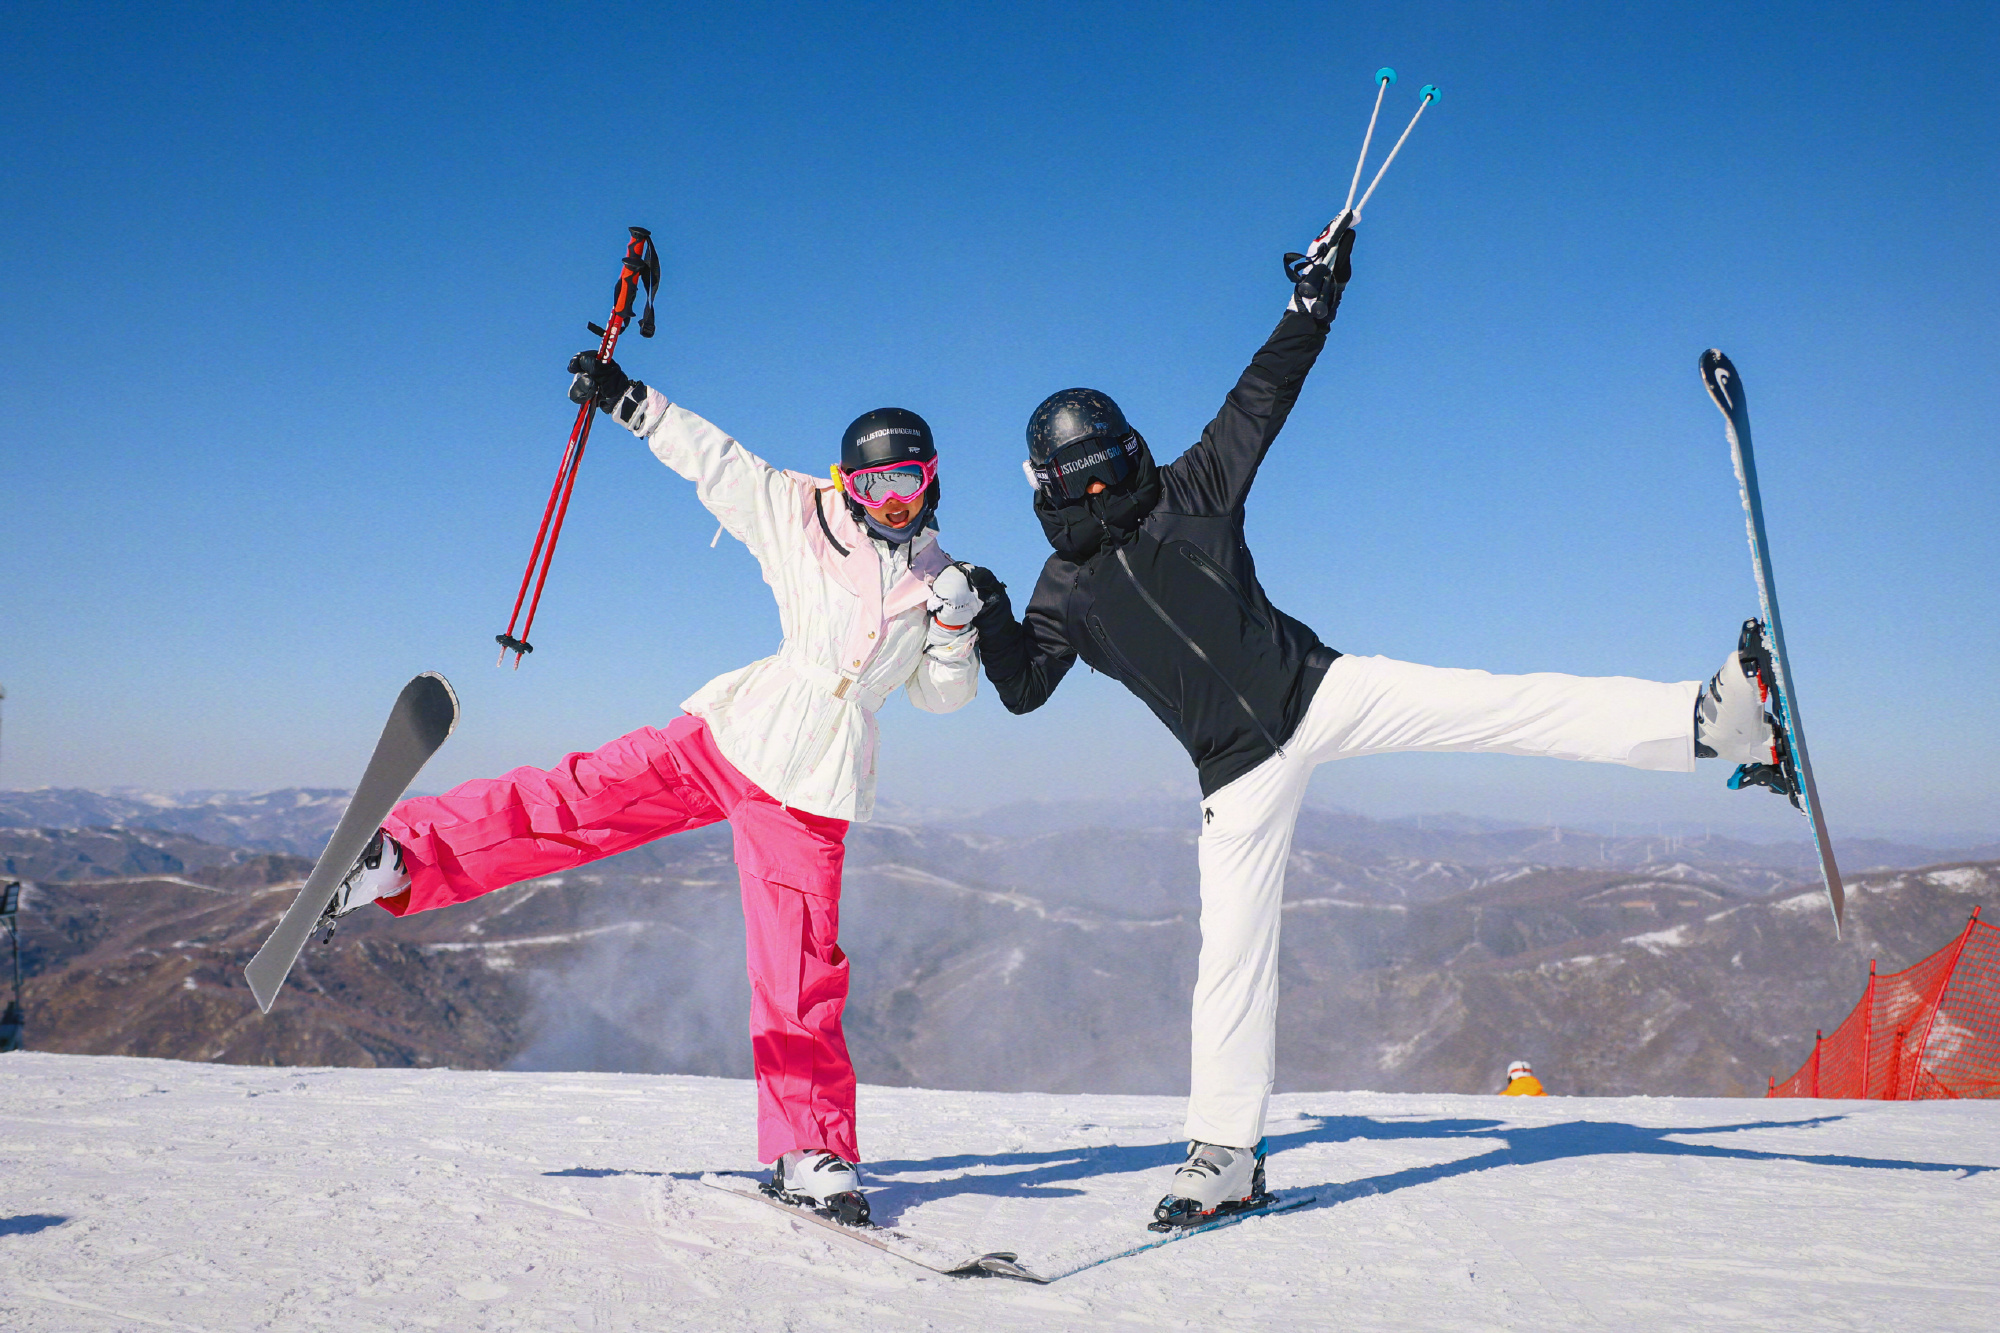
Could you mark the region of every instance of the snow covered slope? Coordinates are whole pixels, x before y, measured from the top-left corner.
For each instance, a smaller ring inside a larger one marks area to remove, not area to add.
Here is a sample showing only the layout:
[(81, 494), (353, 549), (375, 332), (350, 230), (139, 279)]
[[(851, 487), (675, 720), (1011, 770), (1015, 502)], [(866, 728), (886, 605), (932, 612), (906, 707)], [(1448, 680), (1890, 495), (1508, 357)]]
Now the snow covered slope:
[[(666, 1076), (237, 1067), (26, 1053), (0, 1056), (0, 1326), (9, 1330), (186, 1329), (1113, 1329), (1829, 1328), (1990, 1329), (2000, 1305), (2000, 1103), (1817, 1103), (1804, 1101), (1457, 1097), (1347, 1093), (1280, 1096), (1271, 1125), (1271, 1184), (1317, 1201), (1035, 1287), (1005, 1280), (943, 1278), (694, 1182), (700, 1171), (751, 1168), (752, 1089), (739, 1081)], [(1177, 1099), (862, 1089), (862, 1128), (879, 1218), (969, 1250), (1017, 1249), (1026, 1260), (1134, 1239), (1177, 1151)]]

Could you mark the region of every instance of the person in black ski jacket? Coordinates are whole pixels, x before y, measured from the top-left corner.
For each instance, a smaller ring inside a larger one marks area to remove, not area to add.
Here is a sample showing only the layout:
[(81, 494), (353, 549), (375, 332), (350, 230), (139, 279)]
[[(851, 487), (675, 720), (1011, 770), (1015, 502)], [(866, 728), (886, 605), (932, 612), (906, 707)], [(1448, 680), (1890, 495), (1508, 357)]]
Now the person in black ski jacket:
[(1274, 1077), (1279, 914), (1292, 831), (1312, 768), (1331, 759), (1406, 750), (1507, 752), (1691, 772), (1697, 755), (1745, 763), (1772, 762), (1774, 744), (1751, 663), (1733, 651), (1709, 685), (1552, 674), (1505, 676), (1338, 653), (1269, 601), (1244, 538), (1245, 503), (1261, 462), (1282, 428), (1321, 350), (1350, 275), (1354, 230), (1337, 218), (1304, 256), (1286, 256), (1294, 293), (1286, 312), (1195, 444), (1163, 467), (1111, 398), (1091, 388), (1059, 391), (1036, 408), (1027, 430), (1035, 513), (1054, 549), (1018, 622), (1003, 584), (984, 568), (968, 573), (983, 606), (976, 620), (987, 677), (1010, 712), (1026, 713), (1045, 703), (1077, 659), (1126, 685), (1173, 733), (1195, 761), (1202, 791), (1200, 952), (1194, 1001), (1189, 1153), (1155, 1212), (1156, 1228), (1185, 1226), (1265, 1202), (1263, 1124)]

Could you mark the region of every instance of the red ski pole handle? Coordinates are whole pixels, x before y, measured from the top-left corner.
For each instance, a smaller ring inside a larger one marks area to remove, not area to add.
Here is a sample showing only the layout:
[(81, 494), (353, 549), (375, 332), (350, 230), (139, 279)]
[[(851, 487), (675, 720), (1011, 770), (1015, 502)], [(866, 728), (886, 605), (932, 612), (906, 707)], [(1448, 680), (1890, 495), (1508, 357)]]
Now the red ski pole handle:
[(660, 266), (656, 248), (647, 229), (635, 226), (628, 229), (631, 234), (619, 279), (615, 287), (612, 312), (604, 328), (588, 322), (587, 328), (601, 337), (599, 360), (610, 359), (621, 332), (631, 321), (641, 287), (647, 291), (647, 304), (640, 321), (640, 336), (651, 338), (654, 332), (653, 299), (660, 280)]

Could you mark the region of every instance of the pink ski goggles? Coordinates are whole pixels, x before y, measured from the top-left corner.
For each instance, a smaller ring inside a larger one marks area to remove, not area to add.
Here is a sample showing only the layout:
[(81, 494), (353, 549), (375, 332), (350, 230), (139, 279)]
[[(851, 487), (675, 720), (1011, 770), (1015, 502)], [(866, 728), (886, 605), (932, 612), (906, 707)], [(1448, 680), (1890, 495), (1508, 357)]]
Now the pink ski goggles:
[(922, 463), (896, 463), (839, 474), (845, 493), (868, 509), (879, 509), (892, 502), (909, 502), (923, 495), (936, 477), (937, 461), (933, 459)]

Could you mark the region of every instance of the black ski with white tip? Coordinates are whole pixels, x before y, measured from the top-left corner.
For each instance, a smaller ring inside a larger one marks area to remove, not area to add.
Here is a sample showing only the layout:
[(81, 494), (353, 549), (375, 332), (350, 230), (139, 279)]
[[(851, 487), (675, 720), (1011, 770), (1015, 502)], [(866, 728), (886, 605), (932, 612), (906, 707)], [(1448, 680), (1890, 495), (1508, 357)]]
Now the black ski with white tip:
[(1787, 797), (1806, 819), (1816, 844), (1822, 875), (1838, 937), (1844, 922), (1844, 891), (1811, 769), (1781, 625), (1750, 432), (1746, 397), (1740, 375), (1724, 353), (1711, 348), (1700, 357), (1700, 371), (1706, 390), (1723, 415), (1745, 513), (1762, 618), (1744, 623), (1739, 651), (1757, 669), (1772, 709), (1779, 741), (1776, 765), (1742, 765), (1730, 780), (1730, 786), (1765, 785)]

